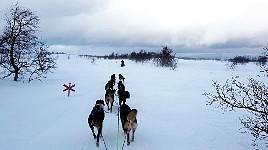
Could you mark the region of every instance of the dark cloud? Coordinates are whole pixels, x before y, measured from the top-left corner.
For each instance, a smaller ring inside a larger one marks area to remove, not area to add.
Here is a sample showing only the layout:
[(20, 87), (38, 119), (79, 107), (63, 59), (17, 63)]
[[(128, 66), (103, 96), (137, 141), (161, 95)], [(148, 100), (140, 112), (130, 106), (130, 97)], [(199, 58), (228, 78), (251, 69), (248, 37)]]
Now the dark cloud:
[[(228, 0), (220, 2), (216, 2), (207, 0), (200, 1), (196, 0), (183, 1), (177, 0), (161, 0), (157, 1), (149, 0), (137, 0), (133, 1), (119, 0), (52, 0), (18, 0), (21, 5), (35, 11), (40, 18), (41, 36), (49, 43), (60, 49), (90, 50), (113, 49), (111, 51), (116, 49), (121, 51), (133, 49), (137, 50), (144, 49), (157, 49), (164, 45), (168, 45), (178, 52), (188, 52), (205, 51), (209, 52), (213, 51), (218, 52), (235, 50), (244, 51), (241, 49), (252, 49), (266, 45), (268, 37), (268, 30), (267, 26), (268, 22), (268, 9), (265, 8), (268, 2), (262, 0), (250, 1), (245, 1), (241, 0), (237, 1)], [(18, 1), (6, 0), (2, 0), (0, 8), (2, 17), (4, 11)], [(0, 28), (3, 28), (4, 20), (0, 20)]]

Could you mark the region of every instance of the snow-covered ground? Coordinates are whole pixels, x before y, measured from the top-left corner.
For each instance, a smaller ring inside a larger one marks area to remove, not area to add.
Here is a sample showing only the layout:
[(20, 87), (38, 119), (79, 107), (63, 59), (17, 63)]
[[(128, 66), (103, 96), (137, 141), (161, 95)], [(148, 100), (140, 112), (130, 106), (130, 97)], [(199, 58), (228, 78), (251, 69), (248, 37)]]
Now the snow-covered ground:
[[(103, 99), (105, 91), (104, 86), (109, 79), (111, 74), (115, 73), (118, 81), (118, 73), (123, 74), (126, 78), (125, 83), (126, 89), (130, 92), (131, 96), (127, 103), (130, 107), (138, 110), (138, 126), (135, 136), (135, 141), (128, 146), (124, 145), (124, 150), (178, 150), (245, 150), (254, 149), (251, 145), (252, 136), (243, 133), (238, 129), (242, 127), (239, 122), (238, 117), (243, 115), (241, 111), (236, 113), (230, 112), (223, 114), (223, 111), (213, 106), (206, 106), (207, 98), (201, 94), (205, 92), (214, 92), (211, 80), (224, 81), (233, 75), (238, 76), (241, 81), (245, 81), (249, 77), (257, 77), (261, 69), (254, 64), (249, 64), (237, 67), (233, 70), (226, 66), (226, 62), (208, 60), (204, 61), (184, 60), (178, 60), (178, 67), (175, 71), (168, 68), (157, 68), (151, 62), (142, 64), (133, 62), (129, 60), (125, 60), (126, 67), (120, 67), (120, 60), (109, 60), (97, 59), (93, 65), (90, 59), (83, 58), (79, 58), (73, 55), (68, 60), (66, 55), (61, 55), (57, 61), (58, 67), (53, 74), (49, 74), (47, 79), (41, 81), (32, 81), (31, 83), (15, 82), (11, 80), (0, 80), (0, 149), (7, 150), (86, 150), (98, 149), (102, 150), (106, 149), (111, 150), (122, 149), (124, 139), (124, 135), (121, 126), (119, 128), (119, 138), (117, 146), (117, 113), (118, 103), (115, 104), (113, 113), (106, 113), (103, 130), (103, 139), (100, 139), (100, 147), (96, 148), (95, 141), (89, 128), (87, 122), (88, 116), (97, 99)], [(63, 84), (67, 84), (70, 82), (76, 85), (73, 92), (67, 98), (67, 93), (63, 91)]]

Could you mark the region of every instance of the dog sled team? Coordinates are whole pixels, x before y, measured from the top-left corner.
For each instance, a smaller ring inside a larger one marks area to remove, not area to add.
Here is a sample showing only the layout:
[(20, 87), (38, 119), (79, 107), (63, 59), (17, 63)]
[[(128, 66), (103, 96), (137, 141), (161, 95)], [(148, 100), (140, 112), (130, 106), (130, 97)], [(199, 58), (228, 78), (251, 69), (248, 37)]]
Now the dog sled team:
[[(113, 110), (113, 104), (115, 100), (115, 98), (116, 90), (118, 96), (120, 109), (119, 113), (123, 131), (127, 139), (127, 145), (131, 144), (130, 143), (130, 132), (132, 132), (131, 140), (133, 143), (134, 139), (134, 134), (138, 124), (137, 123), (137, 112), (139, 112), (135, 109), (131, 109), (126, 103), (126, 99), (130, 98), (130, 94), (127, 90), (126, 92), (124, 82), (125, 79), (123, 75), (119, 74), (119, 81), (117, 84), (117, 91), (114, 87), (116, 82), (116, 79), (115, 74), (112, 74), (110, 79), (105, 86), (105, 103), (103, 99), (96, 100), (95, 106), (93, 108), (88, 118), (88, 123), (93, 135), (94, 139), (96, 139), (96, 146), (99, 147), (99, 140), (102, 135), (103, 122), (105, 117), (105, 112), (104, 108), (105, 104), (106, 103), (108, 111), (112, 112)], [(94, 126), (97, 130), (97, 136), (94, 131)]]

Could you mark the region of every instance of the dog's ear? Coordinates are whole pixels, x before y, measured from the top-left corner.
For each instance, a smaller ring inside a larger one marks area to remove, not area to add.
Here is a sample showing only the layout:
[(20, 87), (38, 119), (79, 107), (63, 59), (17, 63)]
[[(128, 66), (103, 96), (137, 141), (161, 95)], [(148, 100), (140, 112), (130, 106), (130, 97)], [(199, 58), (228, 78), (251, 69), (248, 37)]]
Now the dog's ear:
[(104, 100), (101, 100), (101, 103), (104, 107), (105, 105)]
[(137, 109), (131, 109), (137, 113), (138, 112)]
[(96, 100), (95, 105), (99, 104), (98, 103), (98, 100)]

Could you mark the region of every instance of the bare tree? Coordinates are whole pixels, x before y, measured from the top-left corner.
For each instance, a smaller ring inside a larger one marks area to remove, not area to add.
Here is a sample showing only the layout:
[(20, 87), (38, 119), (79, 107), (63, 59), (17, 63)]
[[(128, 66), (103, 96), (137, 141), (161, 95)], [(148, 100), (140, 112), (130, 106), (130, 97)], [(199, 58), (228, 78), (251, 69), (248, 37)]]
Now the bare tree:
[[(253, 145), (256, 146), (256, 141), (264, 141), (267, 148), (268, 146), (268, 88), (266, 83), (253, 78), (248, 79), (248, 83), (245, 84), (237, 80), (237, 79), (233, 77), (228, 80), (223, 84), (216, 81), (213, 82), (213, 85), (216, 91), (215, 93), (211, 93), (205, 92), (203, 95), (207, 96), (208, 99), (207, 104), (208, 105), (216, 104), (217, 106), (225, 111), (234, 111), (238, 109), (244, 110), (247, 112), (244, 116), (239, 119), (244, 128), (244, 133), (250, 133), (254, 137), (253, 141)], [(263, 67), (266, 68), (268, 67)]]
[(40, 77), (44, 74), (49, 73), (50, 69), (55, 68), (55, 59), (50, 54), (47, 50), (48, 46), (38, 37), (36, 36), (39, 26), (39, 18), (29, 9), (23, 8), (17, 4), (12, 6), (9, 11), (5, 14), (5, 18), (6, 24), (3, 33), (0, 37), (0, 54), (1, 58), (0, 61), (0, 65), (4, 70), (4, 74), (3, 78), (14, 75), (14, 81), (18, 80), (20, 75), (21, 76), (29, 75), (29, 81), (35, 78), (34, 75)]
[[(36, 54), (34, 58), (33, 58), (31, 63), (30, 66), (32, 66), (30, 70), (28, 70), (26, 71), (30, 73), (29, 80), (29, 82), (34, 79), (46, 78), (46, 76), (45, 75), (50, 72), (51, 72), (51, 69), (55, 69), (56, 68), (56, 64), (55, 62), (56, 58), (52, 57), (51, 58), (51, 53), (46, 50), (47, 46), (43, 45), (36, 51)], [(28, 67), (24, 68), (26, 69), (30, 68)]]

